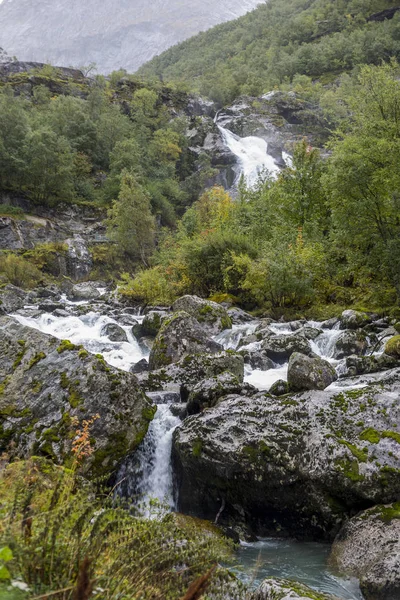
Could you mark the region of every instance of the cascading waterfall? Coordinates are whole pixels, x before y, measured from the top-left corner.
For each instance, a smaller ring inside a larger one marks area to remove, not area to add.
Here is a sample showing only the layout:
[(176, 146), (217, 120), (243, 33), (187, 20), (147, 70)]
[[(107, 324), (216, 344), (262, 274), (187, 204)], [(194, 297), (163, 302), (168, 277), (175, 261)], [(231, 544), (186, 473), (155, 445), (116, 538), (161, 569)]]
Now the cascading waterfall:
[(237, 158), (240, 166), (240, 171), (237, 180), (243, 175), (246, 185), (251, 188), (255, 186), (260, 176), (266, 171), (273, 176), (277, 176), (280, 170), (272, 156), (268, 155), (268, 145), (266, 141), (258, 137), (252, 136), (241, 138), (227, 129), (217, 124), (219, 130), (226, 145)]

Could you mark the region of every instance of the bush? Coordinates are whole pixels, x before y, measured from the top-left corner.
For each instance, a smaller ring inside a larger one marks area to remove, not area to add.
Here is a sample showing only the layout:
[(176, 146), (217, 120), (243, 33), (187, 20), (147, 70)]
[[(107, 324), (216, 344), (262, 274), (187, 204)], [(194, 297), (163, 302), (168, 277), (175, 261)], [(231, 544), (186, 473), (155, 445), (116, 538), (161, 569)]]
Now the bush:
[(0, 274), (2, 274), (8, 282), (18, 287), (29, 289), (36, 286), (39, 282), (43, 280), (43, 274), (32, 264), (23, 258), (12, 254), (0, 256)]
[(36, 267), (42, 271), (50, 274), (56, 276), (60, 275), (60, 257), (65, 255), (67, 253), (68, 247), (64, 242), (51, 242), (47, 243), (39, 244), (32, 250), (25, 253), (24, 257)]
[(19, 217), (24, 215), (24, 211), (19, 207), (17, 207), (5, 204), (0, 204), (0, 215), (15, 216)]
[(121, 281), (119, 287), (119, 291), (122, 295), (133, 299), (140, 302), (151, 305), (170, 305), (176, 298), (180, 294), (176, 294), (173, 284), (168, 280), (166, 275), (162, 268), (158, 266), (138, 273), (133, 277), (126, 273), (122, 275)]

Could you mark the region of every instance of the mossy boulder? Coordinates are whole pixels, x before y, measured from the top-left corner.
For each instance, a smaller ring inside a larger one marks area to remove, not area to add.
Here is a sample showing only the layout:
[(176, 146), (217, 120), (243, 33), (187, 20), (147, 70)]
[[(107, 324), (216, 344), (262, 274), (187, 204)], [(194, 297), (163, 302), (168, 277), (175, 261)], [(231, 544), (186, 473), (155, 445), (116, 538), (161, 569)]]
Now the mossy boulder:
[(203, 380), (194, 386), (189, 395), (187, 406), (187, 411), (189, 415), (196, 414), (207, 408), (214, 406), (219, 399), (232, 394), (250, 396), (257, 392), (256, 388), (248, 384), (243, 384), (238, 377), (229, 372), (225, 372), (212, 378)]
[(364, 327), (372, 322), (371, 316), (364, 312), (352, 310), (345, 310), (342, 314), (340, 320), (340, 329), (356, 329)]
[(83, 467), (86, 471), (96, 475), (104, 475), (110, 472), (121, 458), (135, 449), (145, 435), (154, 413), (152, 405), (139, 386), (133, 374), (123, 372), (106, 364), (101, 355), (94, 356), (67, 341), (62, 342), (37, 330), (22, 325), (10, 317), (0, 317), (0, 450), (5, 451), (11, 442), (16, 456), (44, 455), (59, 463), (71, 461), (71, 446), (76, 430), (83, 421), (99, 415), (90, 432), (93, 442), (93, 453)]
[(348, 330), (350, 331), (345, 331), (337, 338), (334, 353), (334, 358), (339, 359), (352, 355), (364, 355), (368, 348), (368, 343), (366, 334), (361, 330)]
[(330, 559), (331, 565), (339, 572), (359, 578), (361, 590), (366, 600), (397, 600), (400, 596), (400, 503), (389, 505), (380, 505), (363, 512), (349, 520), (344, 526), (335, 540)]
[(396, 502), (400, 494), (400, 467), (398, 459), (400, 446), (400, 406), (397, 399), (400, 389), (400, 368), (386, 373), (378, 383), (361, 389), (310, 391), (278, 397), (259, 392), (250, 397), (230, 396), (219, 398), (216, 405), (186, 419), (174, 432), (173, 457), (179, 492), (179, 509), (206, 518), (215, 518), (224, 499), (224, 509), (220, 519), (228, 526), (246, 526), (259, 535), (278, 535), (283, 533), (297, 537), (333, 539), (344, 521), (367, 505)]
[(173, 312), (184, 311), (189, 314), (197, 320), (205, 331), (210, 335), (215, 335), (224, 330), (232, 328), (232, 322), (226, 309), (222, 306), (212, 301), (204, 300), (196, 296), (187, 295), (177, 299), (172, 306)]
[(392, 337), (388, 340), (385, 346), (385, 354), (386, 354), (397, 359), (400, 359), (400, 335)]
[(292, 391), (315, 390), (323, 390), (326, 388), (338, 378), (335, 370), (330, 363), (315, 355), (311, 357), (296, 352), (290, 357), (288, 369), (288, 379), (289, 389)]
[(141, 337), (146, 336), (155, 337), (160, 329), (164, 320), (171, 316), (165, 311), (158, 311), (154, 310), (147, 313), (144, 318), (140, 328)]
[(310, 588), (304, 584), (290, 580), (269, 578), (264, 580), (258, 589), (250, 596), (250, 600), (341, 600), (337, 597), (326, 593), (320, 592)]
[(312, 353), (311, 346), (309, 342), (304, 335), (296, 334), (290, 334), (288, 335), (269, 335), (263, 342), (261, 347), (266, 356), (272, 360), (278, 362), (286, 362), (294, 352), (297, 352), (305, 355), (309, 355)]
[(175, 312), (169, 319), (164, 321), (158, 333), (151, 351), (149, 361), (150, 370), (154, 370), (177, 362), (186, 356), (193, 354), (206, 352), (210, 353), (222, 351), (222, 346), (209, 337), (205, 331), (194, 317), (183, 311)]

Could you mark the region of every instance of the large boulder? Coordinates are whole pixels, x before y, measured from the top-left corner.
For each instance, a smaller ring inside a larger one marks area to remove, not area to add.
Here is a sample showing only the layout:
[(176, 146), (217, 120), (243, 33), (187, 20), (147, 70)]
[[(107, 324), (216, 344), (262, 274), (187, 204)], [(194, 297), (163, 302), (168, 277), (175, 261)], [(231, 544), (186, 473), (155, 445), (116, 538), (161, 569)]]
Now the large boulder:
[(334, 353), (334, 358), (341, 359), (350, 355), (364, 355), (368, 347), (368, 343), (366, 335), (362, 330), (353, 331), (349, 330), (350, 331), (345, 331), (337, 338)]
[(173, 312), (184, 311), (194, 317), (208, 333), (210, 335), (214, 335), (226, 329), (230, 329), (232, 326), (232, 322), (225, 308), (215, 302), (204, 300), (196, 296), (187, 295), (176, 300), (172, 306)]
[(230, 395), (252, 395), (257, 392), (256, 388), (249, 384), (245, 384), (236, 376), (229, 372), (225, 372), (212, 378), (203, 380), (196, 384), (190, 392), (187, 404), (187, 411), (189, 415), (196, 414), (207, 408), (214, 406), (220, 398)]
[(152, 405), (144, 394), (134, 376), (107, 365), (102, 358), (91, 355), (81, 347), (77, 347), (69, 342), (59, 340), (36, 330), (23, 326), (10, 317), (0, 317), (0, 449), (6, 451), (10, 443), (13, 447), (13, 451), (17, 456), (45, 455), (60, 463), (71, 457), (71, 445), (76, 427), (74, 420), (80, 423), (97, 415), (91, 431), (94, 453), (87, 460), (86, 468), (95, 475), (104, 475), (111, 471), (119, 460), (136, 448), (147, 432), (148, 425), (154, 414)]
[(0, 290), (0, 314), (6, 314), (15, 312), (20, 309), (22, 309), (25, 305), (29, 303), (28, 293), (20, 288), (10, 284), (1, 289)]
[(306, 536), (333, 539), (345, 519), (367, 505), (397, 501), (400, 493), (400, 471), (397, 459), (400, 445), (400, 405), (397, 400), (400, 392), (400, 369), (387, 372), (386, 378), (366, 388), (337, 391), (312, 391), (276, 398), (266, 393), (259, 393), (251, 397), (227, 397), (199, 415), (189, 417), (174, 433), (173, 457), (179, 490), (179, 509), (213, 519), (224, 504), (222, 519), (233, 526), (244, 522), (258, 534), (265, 535), (285, 532), (298, 537)]
[(158, 333), (151, 351), (149, 360), (150, 370), (154, 370), (177, 362), (186, 356), (198, 353), (215, 353), (220, 351), (224, 348), (208, 336), (195, 318), (183, 311), (179, 311), (163, 322), (162, 326)]
[(108, 337), (111, 341), (118, 342), (127, 342), (128, 340), (127, 335), (125, 331), (122, 327), (115, 323), (106, 323), (101, 329), (101, 335)]
[(377, 506), (364, 512), (349, 520), (344, 526), (337, 537), (332, 548), (331, 561), (332, 566), (342, 573), (355, 576), (360, 579), (361, 590), (366, 600), (398, 600), (400, 596), (400, 503), (392, 505)]
[(323, 390), (338, 379), (335, 369), (330, 363), (315, 355), (311, 357), (295, 352), (290, 358), (288, 368), (288, 382), (290, 390), (294, 391), (313, 390)]
[(243, 382), (244, 376), (244, 362), (243, 358), (240, 354), (230, 351), (223, 351), (216, 354), (201, 354), (189, 355), (177, 363), (165, 367), (148, 373), (141, 373), (138, 377), (141, 387), (145, 390), (150, 392), (163, 391), (176, 391), (183, 388), (183, 400), (187, 401), (190, 392), (197, 383), (203, 380), (214, 377), (226, 372), (233, 374), (240, 382)]
[(385, 349), (385, 354), (386, 354), (397, 359), (400, 359), (400, 335), (392, 337), (386, 342)]
[(340, 329), (356, 329), (361, 328), (371, 323), (372, 321), (371, 317), (366, 313), (360, 311), (350, 310), (345, 310), (342, 314), (340, 320)]
[(352, 377), (365, 374), (378, 372), (394, 368), (399, 364), (399, 359), (396, 358), (385, 353), (379, 355), (359, 356), (353, 355), (346, 358), (345, 364), (345, 368), (343, 373), (345, 376)]
[(71, 290), (70, 294), (74, 300), (94, 300), (100, 298), (100, 292), (98, 288), (102, 286), (97, 282), (83, 282), (74, 285)]
[(309, 355), (312, 353), (311, 346), (308, 340), (302, 335), (291, 334), (289, 335), (271, 335), (264, 340), (262, 344), (262, 348), (265, 354), (272, 360), (278, 362), (286, 362), (294, 352), (303, 353), (301, 354)]
[(301, 583), (283, 579), (267, 578), (269, 579), (264, 580), (258, 589), (250, 596), (250, 600), (341, 600), (333, 595), (317, 591)]

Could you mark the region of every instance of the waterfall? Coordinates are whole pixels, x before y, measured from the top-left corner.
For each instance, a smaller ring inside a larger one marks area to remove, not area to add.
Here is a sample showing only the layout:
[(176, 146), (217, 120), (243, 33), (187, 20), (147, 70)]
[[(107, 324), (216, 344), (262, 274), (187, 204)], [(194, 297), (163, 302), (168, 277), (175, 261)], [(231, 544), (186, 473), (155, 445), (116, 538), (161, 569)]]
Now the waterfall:
[(217, 123), (218, 128), (226, 145), (237, 158), (240, 166), (240, 173), (237, 178), (238, 179), (242, 174), (248, 187), (254, 187), (262, 173), (267, 172), (275, 178), (280, 170), (273, 157), (268, 154), (268, 145), (266, 141), (258, 137), (252, 136), (241, 138)]

